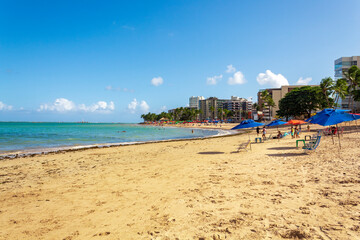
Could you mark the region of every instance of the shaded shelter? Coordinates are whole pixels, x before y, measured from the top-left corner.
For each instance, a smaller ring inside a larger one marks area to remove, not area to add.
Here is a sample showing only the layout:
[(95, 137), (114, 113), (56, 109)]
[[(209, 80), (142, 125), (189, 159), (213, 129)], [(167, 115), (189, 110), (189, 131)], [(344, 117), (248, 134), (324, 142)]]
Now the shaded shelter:
[(254, 121), (255, 120), (249, 119), (251, 120), (244, 120), (238, 125), (231, 129), (232, 130), (243, 129), (255, 127), (261, 126), (265, 125), (263, 123), (259, 123)]
[[(323, 126), (327, 126), (334, 125), (338, 128), (337, 124), (344, 122), (357, 120), (360, 119), (360, 116), (347, 113), (350, 110), (336, 109), (332, 109), (328, 108), (321, 111), (314, 116), (308, 119), (307, 121), (311, 123), (316, 124)], [(341, 149), (341, 146), (339, 132), (338, 130), (339, 145)]]
[[(265, 125), (262, 123), (255, 122), (254, 120), (250, 119), (248, 120), (244, 120), (238, 125), (231, 129), (232, 130), (243, 129), (256, 127)], [(250, 140), (250, 136), (249, 134), (249, 138)]]

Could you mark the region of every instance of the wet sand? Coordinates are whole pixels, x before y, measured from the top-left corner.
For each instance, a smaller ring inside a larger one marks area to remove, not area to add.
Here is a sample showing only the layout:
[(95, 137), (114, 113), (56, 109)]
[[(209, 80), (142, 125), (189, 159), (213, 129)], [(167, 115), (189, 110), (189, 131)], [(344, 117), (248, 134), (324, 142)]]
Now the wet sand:
[(14, 159), (4, 159), (0, 163), (0, 239), (285, 239), (360, 239), (360, 133), (345, 132), (339, 149), (337, 139), (332, 143), (331, 137), (323, 137), (317, 151), (306, 154), (303, 150), (295, 148), (295, 140), (290, 137), (251, 145), (251, 150), (236, 153), (237, 146), (250, 138), (254, 141), (256, 133), (216, 138), (158, 143), (76, 151)]

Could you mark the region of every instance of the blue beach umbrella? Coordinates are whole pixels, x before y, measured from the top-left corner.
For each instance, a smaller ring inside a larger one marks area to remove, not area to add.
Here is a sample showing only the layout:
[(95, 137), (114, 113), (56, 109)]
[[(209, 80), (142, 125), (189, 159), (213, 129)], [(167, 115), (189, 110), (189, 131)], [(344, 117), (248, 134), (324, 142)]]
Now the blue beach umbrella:
[(238, 125), (231, 129), (231, 130), (242, 129), (256, 127), (265, 125), (263, 123), (259, 123), (254, 121), (255, 120), (248, 119), (250, 120), (244, 120)]
[[(336, 125), (340, 123), (348, 121), (352, 121), (360, 119), (360, 116), (347, 113), (345, 113), (349, 110), (337, 109), (331, 109), (327, 108), (329, 109), (325, 109), (318, 113), (309, 120), (308, 122), (315, 124), (318, 124), (322, 126)], [(338, 136), (340, 149), (341, 147), (339, 133)]]
[(336, 124), (348, 121), (352, 121), (355, 120), (360, 119), (360, 116), (347, 113), (346, 112), (350, 110), (336, 109), (329, 109), (329, 108), (323, 110), (307, 120), (307, 122), (313, 123), (314, 124), (318, 124), (322, 126), (336, 125)]
[(276, 120), (275, 120), (265, 126), (271, 127), (272, 126), (277, 126), (282, 125), (288, 122), (281, 121), (280, 119)]

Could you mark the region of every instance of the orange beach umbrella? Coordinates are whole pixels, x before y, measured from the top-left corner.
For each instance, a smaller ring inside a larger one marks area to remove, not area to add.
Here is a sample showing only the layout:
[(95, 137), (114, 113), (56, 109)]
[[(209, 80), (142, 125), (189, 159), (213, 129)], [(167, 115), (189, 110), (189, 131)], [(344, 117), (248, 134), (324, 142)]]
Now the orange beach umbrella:
[(308, 123), (302, 120), (292, 120), (288, 121), (285, 125), (296, 125), (304, 124)]

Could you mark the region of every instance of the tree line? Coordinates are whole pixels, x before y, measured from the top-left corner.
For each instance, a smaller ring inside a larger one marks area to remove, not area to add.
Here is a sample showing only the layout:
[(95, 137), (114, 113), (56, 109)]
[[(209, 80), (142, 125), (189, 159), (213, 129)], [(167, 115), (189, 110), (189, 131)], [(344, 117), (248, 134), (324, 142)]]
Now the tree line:
[(165, 119), (173, 121), (182, 121), (193, 120), (197, 119), (197, 116), (202, 113), (201, 110), (179, 107), (181, 108), (176, 108), (172, 113), (162, 112), (160, 114), (152, 113), (150, 112), (146, 114), (142, 114), (141, 116), (144, 120), (145, 121), (149, 121), (153, 122), (154, 121), (158, 121), (161, 119)]
[[(150, 112), (146, 114), (142, 114), (141, 116), (144, 120), (145, 121), (149, 121), (151, 122), (156, 121), (160, 121), (160, 119), (165, 119), (173, 121), (193, 121), (197, 119), (199, 115), (203, 113), (201, 110), (189, 108), (180, 107), (175, 109), (172, 113), (162, 112), (160, 114), (152, 113)], [(221, 120), (227, 119), (235, 115), (234, 111), (231, 111), (227, 109), (219, 108), (215, 109), (212, 105), (210, 108), (210, 112), (212, 113), (212, 119), (215, 119), (215, 115), (216, 111), (217, 111), (220, 121)]]
[(352, 111), (354, 107), (354, 101), (360, 101), (360, 92), (359, 88), (360, 84), (360, 69), (356, 66), (351, 66), (344, 74), (345, 78), (341, 78), (335, 81), (329, 77), (322, 79), (319, 86), (306, 86), (295, 89), (285, 95), (286, 96), (279, 101), (279, 109), (276, 114), (280, 117), (286, 117), (287, 119), (291, 116), (295, 116), (295, 117), (304, 115), (310, 117), (312, 112), (320, 109), (329, 108), (334, 108), (339, 107), (339, 99), (345, 99), (345, 95), (349, 95), (348, 106)]

